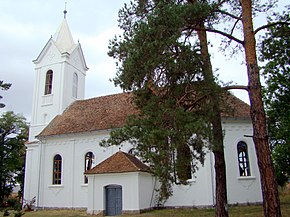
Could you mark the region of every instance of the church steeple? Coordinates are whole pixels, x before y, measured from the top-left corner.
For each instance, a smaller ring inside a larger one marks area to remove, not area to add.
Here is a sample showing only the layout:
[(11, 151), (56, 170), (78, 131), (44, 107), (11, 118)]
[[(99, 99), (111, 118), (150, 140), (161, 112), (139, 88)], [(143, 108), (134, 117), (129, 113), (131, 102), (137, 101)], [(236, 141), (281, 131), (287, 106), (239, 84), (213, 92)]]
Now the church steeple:
[(60, 114), (74, 101), (84, 99), (85, 83), (85, 76), (88, 69), (83, 54), (82, 49), (79, 43), (75, 44), (66, 19), (66, 9), (64, 12), (64, 18), (53, 37), (51, 37), (35, 61), (34, 59), (36, 74), (33, 98), (33, 107), (30, 130), (29, 140), (32, 141), (47, 125), (55, 116)]
[(70, 30), (66, 19), (64, 18), (61, 24), (56, 32), (53, 37), (54, 40), (56, 45), (62, 54), (63, 53), (71, 53), (71, 51), (75, 48), (76, 44), (75, 44)]

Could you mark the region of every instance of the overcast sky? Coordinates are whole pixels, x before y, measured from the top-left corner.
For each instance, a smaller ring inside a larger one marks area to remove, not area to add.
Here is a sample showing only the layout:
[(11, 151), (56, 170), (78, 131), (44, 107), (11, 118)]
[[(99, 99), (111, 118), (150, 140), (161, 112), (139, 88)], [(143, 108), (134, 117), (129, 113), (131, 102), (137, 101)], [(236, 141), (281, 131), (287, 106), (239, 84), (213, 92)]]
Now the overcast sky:
[[(1, 102), (6, 104), (6, 107), (0, 111), (11, 110), (17, 113), (22, 113), (30, 122), (32, 103), (32, 99), (34, 78), (35, 74), (33, 61), (39, 54), (49, 39), (56, 31), (63, 19), (64, 2), (67, 2), (67, 20), (75, 42), (80, 41), (89, 70), (86, 77), (86, 98), (121, 92), (121, 89), (116, 87), (108, 80), (114, 77), (116, 72), (115, 65), (115, 60), (107, 56), (109, 40), (116, 34), (120, 33), (117, 20), (118, 16), (118, 11), (128, 0), (67, 0), (63, 1), (57, 0), (28, 0), (22, 1), (0, 0), (0, 79), (13, 85), (8, 91), (0, 91), (0, 95), (4, 97)], [(220, 79), (226, 82), (233, 81), (234, 84), (247, 85), (246, 66), (242, 64), (243, 55), (227, 60), (223, 53), (218, 51), (219, 43), (213, 43), (212, 52), (212, 64), (215, 69), (219, 68)], [(234, 94), (248, 103), (248, 95), (243, 91), (236, 91)]]

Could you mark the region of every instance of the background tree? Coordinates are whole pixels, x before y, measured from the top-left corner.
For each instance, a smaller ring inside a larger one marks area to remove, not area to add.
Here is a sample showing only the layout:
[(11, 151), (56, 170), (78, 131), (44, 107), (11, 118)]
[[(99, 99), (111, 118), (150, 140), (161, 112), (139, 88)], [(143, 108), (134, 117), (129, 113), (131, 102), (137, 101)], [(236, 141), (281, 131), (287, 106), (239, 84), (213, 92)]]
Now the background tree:
[[(290, 58), (289, 60), (290, 52), (290, 27), (286, 25), (277, 25), (269, 28), (267, 33), (263, 39), (260, 47), (260, 60), (265, 62), (267, 64), (262, 68), (262, 72), (265, 78), (266, 86), (265, 88), (264, 99), (267, 116), (268, 130), (272, 152), (273, 160), (278, 184), (282, 186), (290, 179), (290, 104), (289, 106), (290, 98)], [(276, 19), (281, 22), (289, 20), (289, 7), (288, 10), (284, 12), (282, 16), (278, 15)], [(271, 18), (271, 21), (275, 18)]]
[[(8, 83), (4, 83), (4, 81), (0, 80), (0, 90), (8, 90), (11, 86), (12, 85)], [(0, 104), (0, 108), (6, 107), (5, 106), (5, 104), (1, 103)], [(0, 94), (0, 99), (2, 99), (3, 98)]]
[(9, 196), (13, 189), (16, 183), (18, 175), (21, 174), (24, 166), (24, 160), (25, 148), (24, 144), (27, 140), (28, 126), (24, 117), (20, 115), (17, 115), (10, 111), (3, 113), (0, 117), (0, 205), (2, 205), (5, 197)]

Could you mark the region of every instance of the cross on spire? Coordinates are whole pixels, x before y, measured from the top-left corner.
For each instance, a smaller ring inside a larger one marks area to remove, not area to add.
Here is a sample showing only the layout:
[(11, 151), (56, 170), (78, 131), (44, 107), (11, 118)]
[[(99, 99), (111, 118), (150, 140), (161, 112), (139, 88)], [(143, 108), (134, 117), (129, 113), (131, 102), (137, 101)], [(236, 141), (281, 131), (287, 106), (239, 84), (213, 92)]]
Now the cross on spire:
[(64, 19), (66, 19), (67, 10), (66, 9), (67, 2), (65, 2), (65, 10), (63, 11), (64, 15)]

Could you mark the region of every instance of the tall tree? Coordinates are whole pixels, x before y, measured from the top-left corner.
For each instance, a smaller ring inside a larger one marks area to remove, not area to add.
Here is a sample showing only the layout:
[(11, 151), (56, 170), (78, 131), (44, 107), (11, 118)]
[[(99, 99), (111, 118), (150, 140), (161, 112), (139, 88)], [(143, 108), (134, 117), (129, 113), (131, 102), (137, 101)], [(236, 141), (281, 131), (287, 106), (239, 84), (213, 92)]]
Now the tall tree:
[[(9, 83), (4, 83), (4, 81), (0, 80), (0, 90), (8, 90), (11, 86), (11, 84)], [(5, 106), (5, 104), (1, 103), (0, 104), (0, 108), (6, 107)], [(3, 98), (0, 94), (0, 99), (2, 99)]]
[[(186, 109), (187, 113), (183, 113), (183, 117), (190, 116), (197, 98), (192, 96), (195, 94), (206, 96), (207, 103), (207, 108), (202, 108), (203, 112), (207, 111), (207, 124), (212, 126), (211, 147), (215, 155), (217, 203), (216, 216), (227, 216), (227, 201), (225, 165), (220, 111), (219, 104), (221, 91), (215, 80), (209, 56), (207, 36), (205, 31), (198, 31), (199, 47), (199, 56), (190, 50), (197, 49), (192, 44), (192, 40), (198, 40), (194, 36), (193, 31), (197, 28), (203, 27), (205, 21), (210, 17), (208, 13), (212, 9), (201, 1), (161, 1), (138, 1), (130, 7), (125, 7), (119, 15), (120, 19), (120, 26), (125, 30), (123, 41), (115, 38), (111, 43), (110, 55), (118, 59), (122, 64), (118, 71), (118, 73), (115, 83), (119, 85), (125, 90), (138, 90), (144, 88), (149, 88), (151, 92), (145, 91), (147, 95), (153, 93), (157, 97), (165, 97), (171, 100), (171, 108), (179, 109), (187, 107), (192, 109)], [(148, 105), (153, 101), (140, 99), (147, 96), (145, 95), (141, 95), (139, 90), (137, 96), (143, 103), (139, 108), (142, 112), (146, 106), (145, 101)], [(156, 108), (166, 105), (166, 101), (159, 102), (152, 111), (155, 118), (161, 123), (162, 118), (156, 116)], [(176, 167), (181, 158), (176, 145), (184, 143), (180, 142), (174, 146), (177, 151), (177, 158)], [(180, 132), (182, 128), (176, 129), (172, 125), (167, 126), (171, 131), (173, 130)], [(192, 129), (186, 138), (190, 141), (188, 136), (196, 134), (192, 125)], [(192, 64), (192, 58), (198, 59), (200, 63), (193, 62), (197, 65)], [(147, 113), (141, 118), (148, 117), (152, 117), (152, 114)], [(164, 175), (159, 178), (168, 179), (170, 175)], [(168, 136), (171, 144), (175, 140)], [(170, 120), (177, 122), (176, 116)], [(198, 74), (194, 73), (196, 69), (200, 70)], [(167, 170), (166, 173), (169, 174), (173, 170)], [(161, 142), (167, 141), (164, 137)], [(168, 117), (170, 113), (167, 108)], [(184, 158), (190, 161), (191, 158)], [(135, 121), (134, 124), (140, 126)], [(119, 133), (116, 138), (120, 138)], [(165, 165), (169, 165), (167, 160)], [(176, 174), (181, 174), (178, 170)], [(193, 122), (193, 119), (187, 118)], [(143, 143), (141, 147), (145, 147)], [(164, 148), (168, 147), (168, 143)], [(191, 123), (196, 124), (196, 121)]]
[(243, 30), (244, 36), (244, 43), (245, 57), (247, 66), (249, 95), (250, 101), (251, 115), (253, 126), (253, 140), (254, 140), (258, 164), (260, 171), (261, 180), (263, 196), (264, 216), (275, 217), (281, 216), (280, 204), (277, 185), (268, 141), (265, 112), (263, 107), (261, 87), (259, 70), (257, 61), (255, 32), (253, 28), (252, 13), (252, 0), (241, 0)]
[[(290, 27), (286, 25), (270, 26), (260, 46), (260, 60), (266, 63), (262, 70), (263, 76), (264, 74), (266, 84), (264, 97), (267, 116), (268, 129), (274, 165), (278, 184), (282, 186), (290, 179), (290, 115), (290, 62), (289, 58), (290, 54)], [(277, 15), (276, 20), (281, 22), (289, 20), (289, 7), (288, 10), (283, 12), (283, 15)], [(273, 16), (270, 20), (274, 20)]]
[(12, 190), (16, 183), (17, 176), (22, 172), (24, 165), (24, 160), (25, 148), (24, 144), (27, 140), (28, 126), (23, 116), (17, 115), (10, 111), (3, 113), (0, 117), (0, 204), (1, 206), (5, 197), (9, 196)]
[[(221, 114), (220, 101), (221, 99), (219, 91), (215, 91), (220, 88), (216, 83), (214, 78), (213, 71), (210, 59), (210, 55), (208, 49), (208, 43), (207, 36), (205, 31), (196, 31), (200, 42), (201, 50), (201, 54), (203, 65), (204, 79), (208, 86), (210, 90), (211, 94), (209, 95), (211, 107), (211, 111), (210, 122), (212, 126), (213, 135), (212, 140), (212, 150), (214, 154), (215, 164), (215, 173), (216, 195), (216, 217), (224, 217), (228, 216), (227, 202), (226, 171), (226, 166), (224, 152), (223, 136), (221, 120)], [(204, 29), (204, 20), (199, 20), (197, 28)]]
[[(263, 197), (264, 216), (281, 216), (280, 204), (274, 170), (269, 147), (268, 137), (266, 129), (266, 121), (265, 112), (263, 106), (261, 90), (260, 75), (257, 61), (256, 48), (256, 34), (262, 30), (275, 25), (280, 24), (289, 25), (289, 23), (283, 22), (275, 22), (262, 26), (261, 26), (254, 30), (253, 25), (253, 16), (262, 12), (266, 12), (269, 8), (273, 8), (275, 1), (267, 1), (260, 5), (260, 1), (244, 0), (238, 1), (214, 1), (212, 5), (214, 6), (212, 12), (220, 19), (219, 23), (209, 23), (203, 28), (197, 30), (217, 33), (229, 39), (229, 44), (233, 41), (239, 44), (235, 48), (239, 47), (244, 49), (245, 57), (245, 61), (247, 66), (248, 84), (247, 88), (242, 88), (248, 90), (250, 102), (251, 117), (253, 125), (253, 140), (254, 140), (258, 164), (261, 177), (261, 182)], [(221, 29), (219, 24), (220, 22), (232, 25), (230, 29)], [(237, 36), (236, 30), (242, 29), (243, 37), (241, 40)]]

